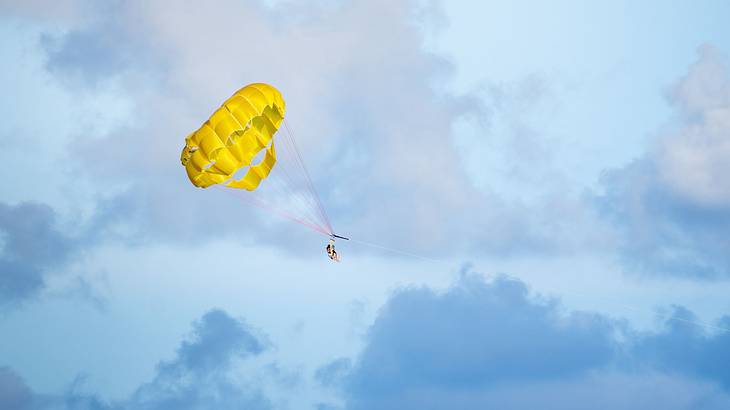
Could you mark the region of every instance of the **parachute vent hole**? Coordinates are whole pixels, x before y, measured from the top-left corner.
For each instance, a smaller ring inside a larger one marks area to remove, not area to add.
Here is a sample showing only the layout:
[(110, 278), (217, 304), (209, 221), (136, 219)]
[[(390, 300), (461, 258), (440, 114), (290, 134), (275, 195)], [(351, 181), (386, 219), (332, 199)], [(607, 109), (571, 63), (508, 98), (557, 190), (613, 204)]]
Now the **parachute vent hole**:
[(245, 167), (240, 168), (232, 175), (232, 179), (235, 180), (241, 180), (245, 176), (249, 169), (249, 167), (247, 166), (243, 166)]
[(251, 160), (251, 166), (254, 166), (260, 164), (263, 160), (265, 156), (266, 152), (266, 149), (262, 149), (255, 157)]
[(245, 177), (246, 174), (252, 166), (258, 165), (262, 162), (265, 157), (267, 150), (270, 146), (265, 148), (264, 148), (259, 151), (251, 160), (250, 165), (241, 167), (232, 175), (232, 179), (236, 180), (240, 180)]
[(214, 160), (212, 161), (203, 167), (203, 170), (207, 170), (213, 166), (214, 166), (216, 161)]

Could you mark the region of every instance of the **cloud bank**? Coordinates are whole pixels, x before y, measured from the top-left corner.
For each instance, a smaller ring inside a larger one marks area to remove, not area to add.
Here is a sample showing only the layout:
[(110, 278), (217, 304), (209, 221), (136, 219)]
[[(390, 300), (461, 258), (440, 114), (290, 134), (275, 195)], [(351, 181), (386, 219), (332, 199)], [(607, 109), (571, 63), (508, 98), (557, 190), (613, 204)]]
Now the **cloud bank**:
[[(16, 373), (6, 367), (0, 371), (0, 403), (18, 403), (19, 408), (38, 409), (62, 408), (123, 409), (234, 409), (317, 408), (328, 409), (479, 409), (488, 408), (529, 409), (537, 407), (552, 409), (614, 408), (725, 409), (730, 403), (730, 372), (725, 364), (730, 354), (730, 331), (710, 331), (698, 325), (692, 313), (678, 306), (659, 332), (637, 332), (623, 322), (599, 314), (565, 310), (557, 299), (547, 299), (531, 293), (525, 283), (502, 275), (488, 281), (480, 274), (464, 271), (457, 281), (443, 292), (426, 287), (404, 287), (395, 292), (383, 307), (368, 332), (363, 349), (352, 358), (339, 358), (322, 366), (299, 382), (315, 384), (334, 393), (332, 400), (276, 400), (267, 394), (266, 379), (245, 376), (240, 365), (253, 362), (273, 344), (243, 321), (219, 309), (210, 310), (194, 323), (190, 335), (179, 344), (173, 359), (160, 361), (150, 382), (142, 383), (127, 399), (111, 402), (85, 390), (83, 377), (75, 381), (64, 395), (46, 395), (33, 392)], [(719, 319), (718, 327), (730, 327), (730, 315)], [(284, 384), (288, 394), (297, 390), (296, 384)], [(277, 370), (276, 364), (263, 367)]]
[[(720, 409), (730, 404), (730, 371), (723, 365), (730, 352), (730, 331), (708, 336), (698, 325), (674, 319), (692, 319), (681, 309), (667, 323), (664, 331), (654, 334), (639, 334), (622, 323), (597, 314), (563, 311), (557, 301), (531, 298), (524, 283), (502, 276), (488, 283), (478, 274), (465, 273), (454, 286), (442, 293), (426, 288), (406, 288), (396, 293), (381, 311), (369, 332), (366, 346), (343, 381), (342, 390), (348, 409), (439, 409), (530, 408), (565, 409), (598, 408), (630, 409), (643, 408), (689, 409), (697, 408)], [(730, 316), (725, 316), (720, 323), (728, 323)]]

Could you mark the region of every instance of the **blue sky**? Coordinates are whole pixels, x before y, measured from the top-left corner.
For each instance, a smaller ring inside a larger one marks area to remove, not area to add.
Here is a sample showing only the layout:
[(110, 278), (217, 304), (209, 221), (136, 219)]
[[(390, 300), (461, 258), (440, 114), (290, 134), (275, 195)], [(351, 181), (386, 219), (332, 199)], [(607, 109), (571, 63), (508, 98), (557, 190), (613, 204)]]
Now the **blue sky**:
[[(729, 5), (723, 1), (590, 4), (573, 0), (543, 5), (525, 2), (335, 1), (219, 1), (196, 6), (174, 2), (0, 1), (0, 54), (4, 63), (0, 158), (6, 169), (0, 209), (0, 408), (25, 409), (369, 409), (600, 408), (727, 409), (730, 405), (730, 287), (730, 51)], [(177, 159), (185, 137), (237, 88), (254, 81), (275, 84), (287, 100), (287, 116), (335, 228), (361, 242), (337, 243), (344, 262), (334, 265), (323, 255), (324, 237), (216, 191), (191, 187)]]

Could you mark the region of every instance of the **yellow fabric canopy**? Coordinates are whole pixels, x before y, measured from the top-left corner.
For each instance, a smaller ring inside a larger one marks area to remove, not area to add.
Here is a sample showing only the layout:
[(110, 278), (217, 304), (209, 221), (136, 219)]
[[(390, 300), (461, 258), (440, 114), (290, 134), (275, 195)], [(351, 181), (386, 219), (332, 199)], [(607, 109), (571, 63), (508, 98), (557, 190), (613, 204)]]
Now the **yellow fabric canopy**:
[[(254, 191), (269, 174), (276, 162), (276, 156), (273, 138), (283, 120), (285, 113), (285, 103), (280, 92), (270, 84), (256, 83), (243, 87), (222, 104), (200, 128), (186, 137), (186, 144), (181, 153), (181, 161), (191, 182), (198, 187), (205, 188), (217, 184), (222, 184), (228, 187)], [(263, 159), (257, 164), (251, 163), (263, 150)], [(240, 170), (245, 170), (243, 176), (237, 179)]]

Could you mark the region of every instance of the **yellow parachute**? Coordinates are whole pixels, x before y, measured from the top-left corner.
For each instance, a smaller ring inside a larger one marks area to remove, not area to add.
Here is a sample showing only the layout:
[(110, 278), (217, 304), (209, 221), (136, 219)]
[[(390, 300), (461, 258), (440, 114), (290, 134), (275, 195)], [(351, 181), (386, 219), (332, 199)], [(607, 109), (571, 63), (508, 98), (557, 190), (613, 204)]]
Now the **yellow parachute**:
[[(191, 182), (198, 187), (205, 188), (217, 184), (252, 191), (268, 176), (277, 160), (274, 142), (274, 135), (283, 121), (285, 113), (285, 103), (280, 92), (270, 84), (256, 83), (243, 87), (222, 104), (200, 128), (186, 137), (186, 143), (181, 154), (181, 161)], [(257, 164), (251, 163), (263, 151), (263, 159)], [(241, 179), (236, 179), (234, 175), (247, 168)]]
[[(307, 171), (296, 143), (284, 120), (286, 108), (284, 99), (279, 91), (269, 84), (254, 83), (241, 88), (208, 118), (201, 127), (186, 137), (180, 159), (192, 184), (197, 187), (206, 188), (213, 186), (236, 188), (230, 191), (242, 200), (327, 235), (333, 235), (331, 224)], [(254, 191), (244, 193), (238, 190)]]

